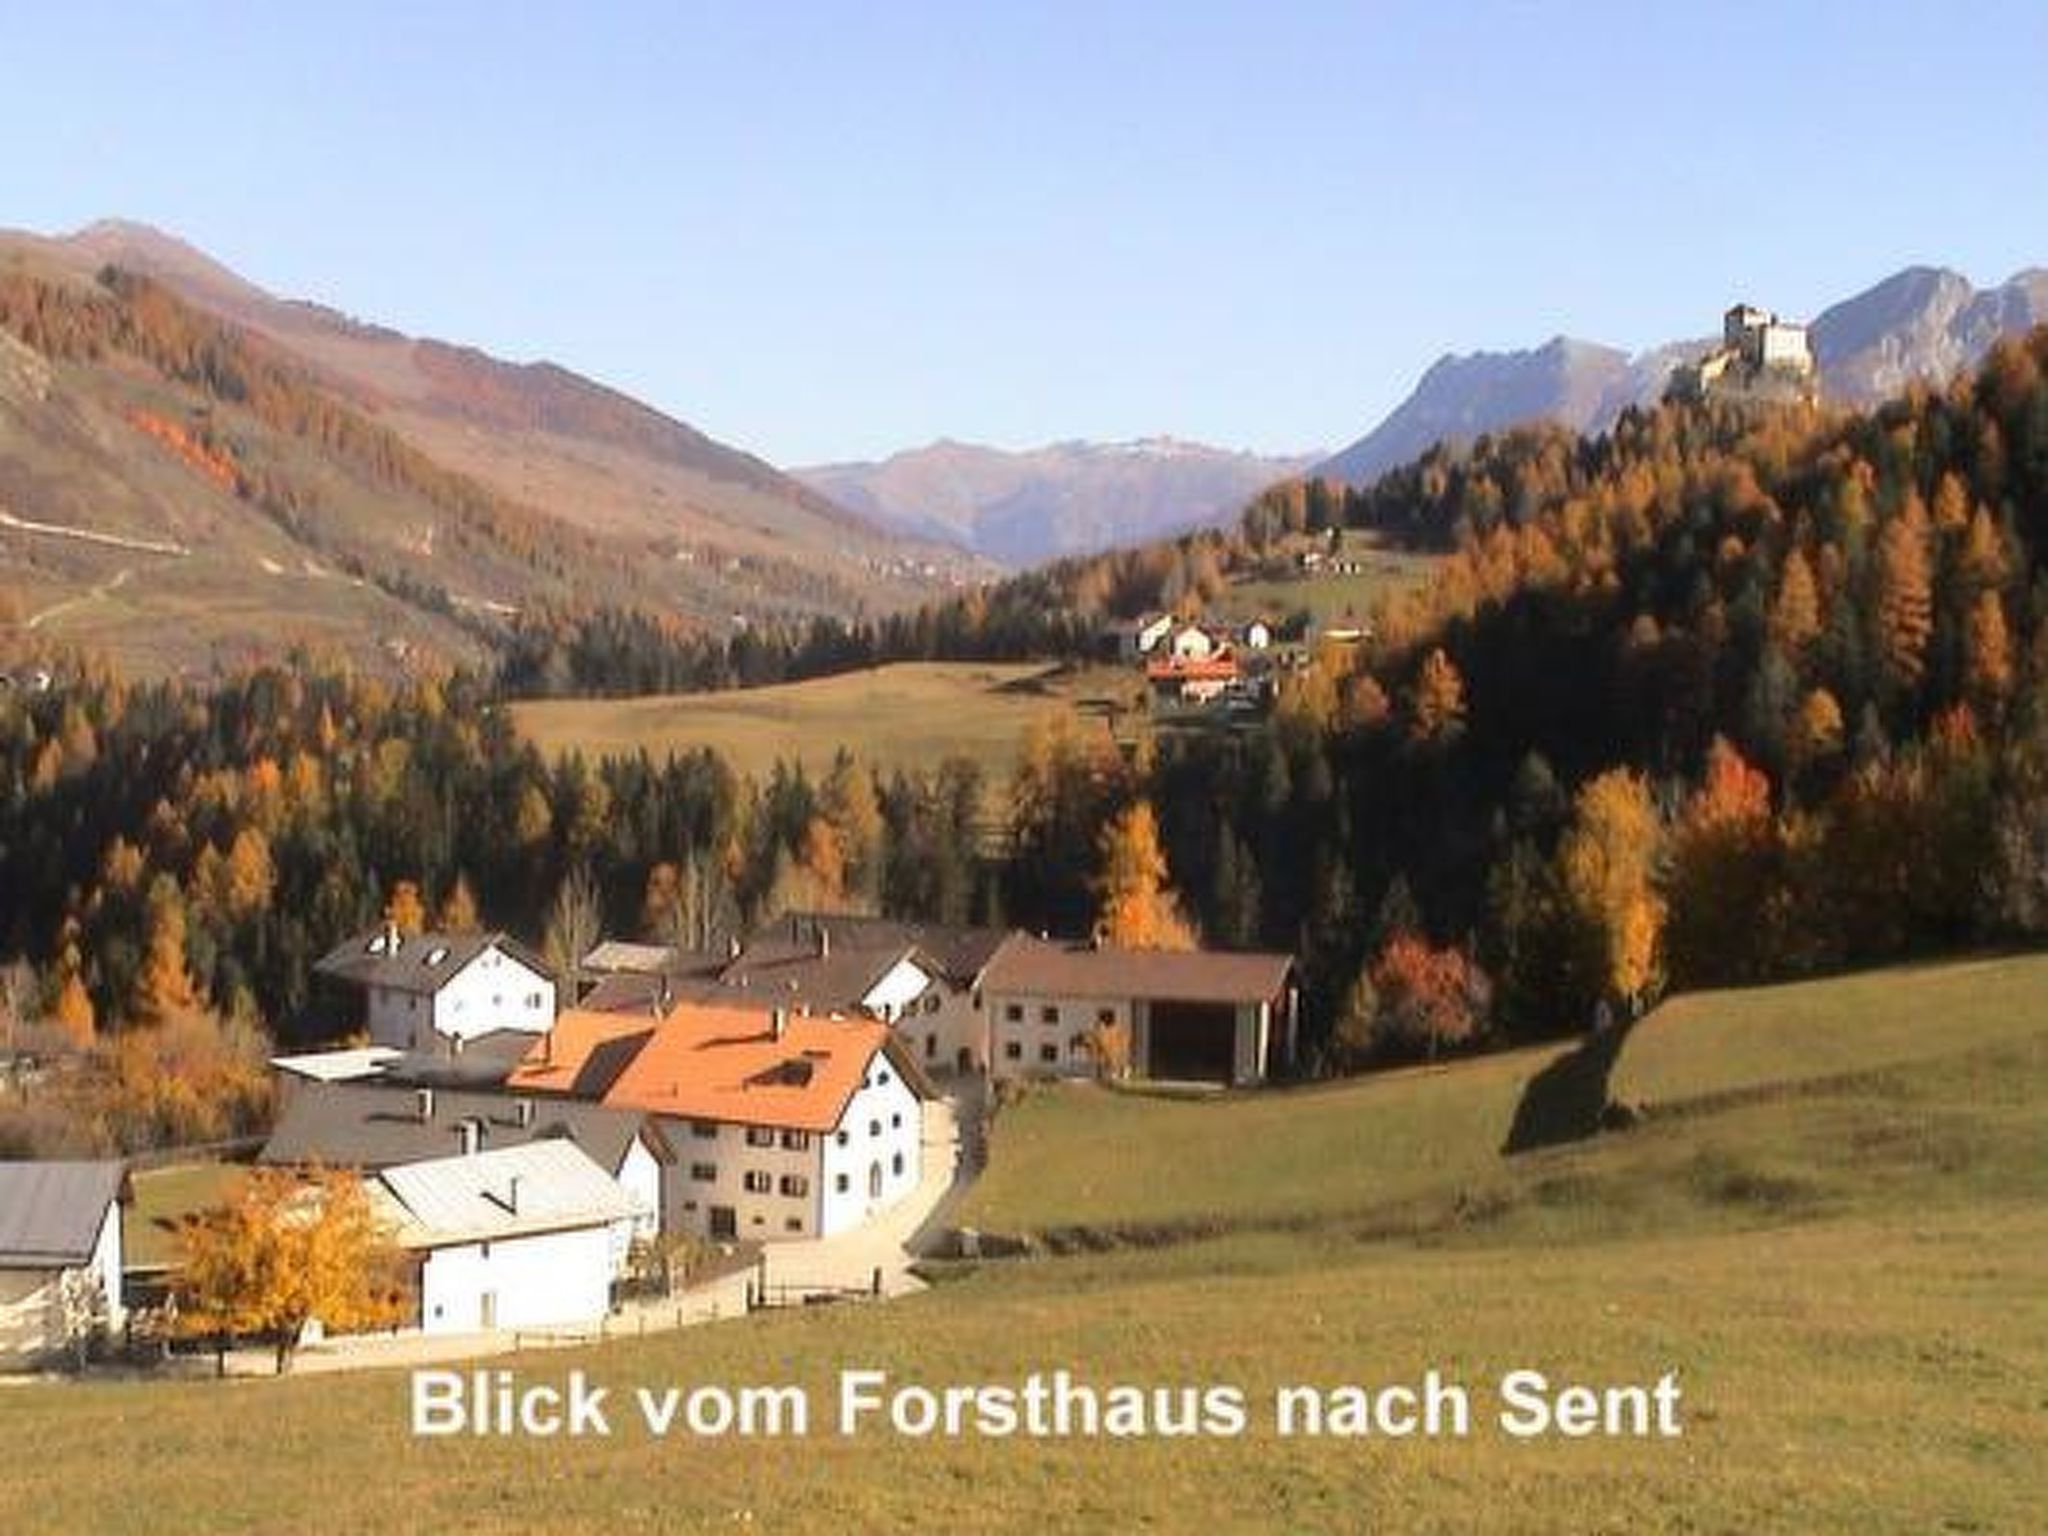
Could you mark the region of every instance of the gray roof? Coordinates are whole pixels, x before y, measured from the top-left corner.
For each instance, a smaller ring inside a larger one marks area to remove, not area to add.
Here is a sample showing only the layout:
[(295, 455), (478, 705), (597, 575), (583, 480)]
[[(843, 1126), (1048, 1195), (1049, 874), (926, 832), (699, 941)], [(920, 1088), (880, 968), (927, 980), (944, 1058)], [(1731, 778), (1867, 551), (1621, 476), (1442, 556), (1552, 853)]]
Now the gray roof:
[(543, 977), (552, 976), (546, 962), (503, 932), (482, 933), (397, 935), (385, 925), (352, 936), (328, 952), (313, 967), (318, 973), (360, 985), (418, 993), (435, 993), (482, 952), (495, 947)]
[(0, 1268), (27, 1269), (70, 1267), (90, 1259), (109, 1206), (121, 1197), (126, 1176), (122, 1163), (110, 1161), (73, 1162), (0, 1162)]
[[(461, 1151), (464, 1121), (481, 1124), (481, 1151), (554, 1139), (572, 1140), (606, 1170), (617, 1171), (640, 1128), (644, 1117), (635, 1112), (562, 1098), (433, 1088), (430, 1118), (420, 1118), (418, 1089), (386, 1084), (351, 1082), (303, 1084), (294, 1094), (258, 1159), (265, 1164), (299, 1165), (313, 1163), (372, 1170), (453, 1155)], [(528, 1126), (518, 1123), (521, 1097), (533, 1105)]]
[(421, 1247), (606, 1224), (636, 1216), (635, 1207), (611, 1176), (571, 1143), (555, 1141), (506, 1148), (499, 1151), (437, 1159), (383, 1170), (379, 1177), (399, 1216), (398, 1240), (407, 1247)]
[(830, 948), (897, 953), (914, 950), (947, 979), (958, 985), (971, 984), (1005, 940), (1007, 932), (999, 928), (919, 922), (861, 915), (793, 912), (765, 925), (748, 937), (741, 954), (804, 951), (815, 953), (821, 931), (829, 937)]
[(1285, 953), (1126, 949), (1046, 940), (1019, 933), (1008, 939), (986, 969), (983, 983), (989, 992), (1073, 998), (1128, 998), (1187, 1003), (1256, 1003), (1274, 1000), (1288, 983), (1295, 962)]

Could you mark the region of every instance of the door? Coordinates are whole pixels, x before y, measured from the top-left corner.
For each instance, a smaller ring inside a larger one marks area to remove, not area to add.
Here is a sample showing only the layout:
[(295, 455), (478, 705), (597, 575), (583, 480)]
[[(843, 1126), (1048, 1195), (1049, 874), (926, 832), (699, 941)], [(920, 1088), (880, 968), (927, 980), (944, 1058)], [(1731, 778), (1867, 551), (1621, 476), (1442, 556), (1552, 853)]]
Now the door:
[(971, 1049), (963, 1046), (956, 1052), (956, 1070), (963, 1075), (969, 1073), (973, 1066), (973, 1059)]
[(731, 1240), (736, 1238), (737, 1232), (736, 1209), (728, 1206), (712, 1206), (709, 1211), (710, 1236), (714, 1239)]

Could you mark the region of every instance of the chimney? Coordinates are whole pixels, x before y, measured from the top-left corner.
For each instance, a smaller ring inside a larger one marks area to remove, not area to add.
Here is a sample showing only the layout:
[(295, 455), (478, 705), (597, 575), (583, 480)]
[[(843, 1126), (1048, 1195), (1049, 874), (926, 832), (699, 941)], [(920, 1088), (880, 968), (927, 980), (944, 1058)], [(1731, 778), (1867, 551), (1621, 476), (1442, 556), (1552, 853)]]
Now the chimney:
[(482, 1136), (482, 1126), (473, 1116), (460, 1121), (461, 1153), (466, 1157), (477, 1155), (481, 1148)]
[(509, 1179), (506, 1205), (509, 1213), (517, 1216), (519, 1209), (519, 1201), (521, 1186), (521, 1177), (514, 1173)]
[(384, 931), (385, 950), (386, 956), (398, 954), (401, 943), (401, 937), (396, 921), (387, 918)]
[(434, 1111), (434, 1089), (422, 1086), (416, 1090), (416, 1106), (418, 1118), (422, 1124), (431, 1122)]
[(771, 1010), (771, 1040), (780, 1041), (785, 1037), (788, 1023), (788, 1011), (782, 1007), (776, 1007)]

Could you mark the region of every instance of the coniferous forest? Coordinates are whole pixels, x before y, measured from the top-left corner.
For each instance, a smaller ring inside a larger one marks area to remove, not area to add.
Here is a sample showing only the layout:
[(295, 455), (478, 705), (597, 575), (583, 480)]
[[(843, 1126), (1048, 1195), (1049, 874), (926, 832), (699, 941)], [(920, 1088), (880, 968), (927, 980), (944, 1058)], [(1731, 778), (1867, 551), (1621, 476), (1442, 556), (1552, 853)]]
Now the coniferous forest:
[[(564, 945), (593, 928), (701, 944), (786, 906), (836, 906), (1084, 933), (1099, 916), (1106, 827), (1148, 802), (1180, 911), (1208, 944), (1286, 948), (1301, 956), (1310, 1073), (1573, 1032), (1676, 988), (1758, 980), (2039, 938), (2048, 924), (2048, 334), (2038, 332), (1942, 390), (1919, 389), (1871, 413), (1693, 404), (1632, 412), (1597, 439), (1532, 428), (1437, 450), (1363, 490), (1300, 482), (1262, 495), (1233, 532), (1065, 563), (897, 618), (707, 641), (632, 609), (531, 618), (500, 647), (498, 668), (398, 683), (307, 660), (206, 687), (126, 682), (78, 661), (49, 690), (0, 694), (0, 949), (17, 960), (10, 982), (77, 1042), (135, 1055), (146, 1024), (177, 1019), (186, 1035), (109, 1069), (132, 1091), (95, 1135), (129, 1144), (230, 1130), (251, 1082), (217, 1062), (332, 1032), (307, 971), (327, 946), (386, 912), (423, 924), (502, 926)], [(504, 704), (518, 694), (734, 686), (910, 658), (1069, 657), (1086, 652), (1105, 619), (1204, 595), (1289, 537), (1346, 526), (1444, 555), (1430, 584), (1382, 614), (1366, 642), (1318, 651), (1258, 730), (1163, 734), (1132, 754), (1075, 725), (1034, 734), (1000, 795), (965, 761), (878, 779), (852, 743), (828, 772), (743, 780), (715, 756), (549, 761), (514, 735)]]

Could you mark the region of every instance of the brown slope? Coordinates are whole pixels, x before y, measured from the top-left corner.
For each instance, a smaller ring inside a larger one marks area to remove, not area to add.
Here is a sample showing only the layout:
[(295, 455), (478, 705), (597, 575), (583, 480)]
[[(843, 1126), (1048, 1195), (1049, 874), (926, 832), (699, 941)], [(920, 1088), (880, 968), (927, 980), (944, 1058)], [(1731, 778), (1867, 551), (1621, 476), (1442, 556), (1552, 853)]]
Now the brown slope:
[(678, 542), (712, 564), (727, 557), (797, 561), (845, 586), (855, 601), (885, 607), (914, 596), (925, 565), (938, 559), (954, 571), (968, 569), (956, 554), (880, 530), (771, 466), (615, 391), (551, 363), (512, 364), (468, 348), (362, 323), (323, 306), (277, 298), (183, 242), (144, 225), (109, 220), (64, 238), (0, 236), (0, 248), (27, 240), (82, 273), (110, 264), (156, 277), (191, 302), (279, 344), (425, 452), (512, 497), (540, 500), (547, 513), (598, 531)]

